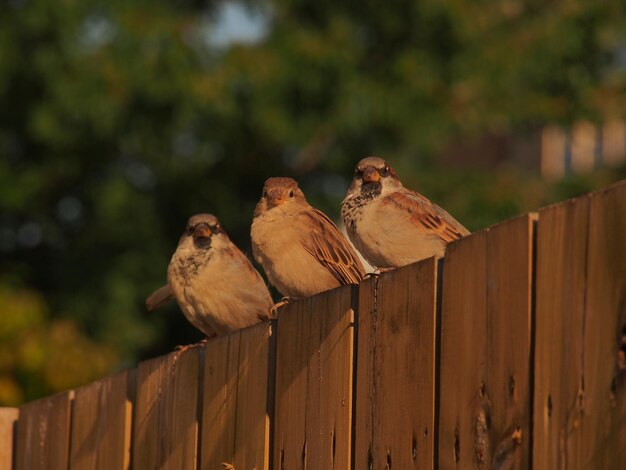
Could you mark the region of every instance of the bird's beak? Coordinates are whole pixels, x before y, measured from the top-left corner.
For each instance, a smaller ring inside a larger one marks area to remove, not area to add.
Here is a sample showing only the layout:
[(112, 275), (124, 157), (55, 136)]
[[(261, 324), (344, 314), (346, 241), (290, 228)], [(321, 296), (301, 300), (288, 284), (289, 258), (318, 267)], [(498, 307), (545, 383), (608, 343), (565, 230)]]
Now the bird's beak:
[(278, 190), (272, 190), (268, 192), (268, 194), (267, 199), (272, 206), (277, 206), (282, 204), (287, 200), (284, 196), (283, 192), (282, 192)]
[(195, 227), (193, 235), (194, 239), (203, 238), (207, 238), (211, 237), (212, 233), (212, 232), (209, 226), (205, 223), (200, 223)]
[(367, 167), (363, 173), (363, 177), (362, 178), (364, 183), (379, 182), (380, 180), (380, 175), (378, 171), (374, 168), (372, 167)]

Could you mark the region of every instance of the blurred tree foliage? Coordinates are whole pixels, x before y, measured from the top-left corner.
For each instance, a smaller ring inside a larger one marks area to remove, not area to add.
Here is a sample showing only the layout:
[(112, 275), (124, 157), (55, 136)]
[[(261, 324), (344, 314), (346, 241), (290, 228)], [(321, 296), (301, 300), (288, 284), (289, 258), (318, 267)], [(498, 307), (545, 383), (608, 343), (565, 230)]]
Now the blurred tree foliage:
[(210, 40), (222, 2), (160, 1), (11, 0), (0, 5), (0, 393), (0, 404), (16, 402), (86, 382), (105, 372), (200, 337), (172, 307), (149, 316), (142, 305), (146, 295), (165, 281), (166, 266), (188, 215), (199, 212), (217, 213), (238, 245), (249, 251), (248, 233), (252, 212), (264, 178), (273, 175), (297, 176), (310, 200), (335, 217), (356, 161), (373, 152), (390, 159), (408, 185), (428, 195), (473, 230), (552, 201), (604, 185), (625, 174), (605, 171), (552, 184), (512, 167), (486, 172), (439, 167), (436, 156), (448, 143), (460, 137), (525, 132), (549, 121), (567, 125), (580, 116), (594, 121), (622, 116), (626, 107), (625, 21), (623, 0), (542, 2), (534, 0), (469, 1), (401, 0), (386, 4), (371, 1), (327, 2), (284, 0), (239, 4), (256, 12), (267, 32), (258, 42), (217, 45)]

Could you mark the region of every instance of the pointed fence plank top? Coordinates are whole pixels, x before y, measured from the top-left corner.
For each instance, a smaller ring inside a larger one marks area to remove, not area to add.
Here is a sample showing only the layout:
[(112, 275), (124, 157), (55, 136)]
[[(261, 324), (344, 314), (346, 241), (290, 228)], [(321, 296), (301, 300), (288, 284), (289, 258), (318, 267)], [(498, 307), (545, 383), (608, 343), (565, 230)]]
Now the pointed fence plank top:
[(29, 469), (206, 469), (210, 470), (425, 469), (551, 469), (622, 468), (626, 459), (626, 182), (501, 223), (451, 244), (444, 259), (429, 259), (309, 298), (292, 301), (278, 312), (278, 318), (207, 342), (206, 347), (194, 347), (140, 363), (138, 367), (106, 378), (84, 387), (11, 408), (0, 409), (0, 468)]

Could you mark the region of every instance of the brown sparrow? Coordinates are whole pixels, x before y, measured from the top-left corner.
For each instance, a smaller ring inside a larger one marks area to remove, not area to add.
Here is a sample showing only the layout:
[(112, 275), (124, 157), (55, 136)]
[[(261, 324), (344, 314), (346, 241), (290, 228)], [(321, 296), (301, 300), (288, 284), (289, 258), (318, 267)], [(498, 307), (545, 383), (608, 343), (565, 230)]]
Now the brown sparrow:
[(146, 301), (149, 310), (157, 307), (174, 296), (187, 319), (197, 328), (208, 336), (223, 335), (270, 318), (270, 310), (273, 304), (268, 290), (261, 276), (254, 268), (248, 259), (229, 239), (215, 216), (208, 214), (199, 214), (191, 217), (168, 267), (168, 284), (155, 291)]
[(364, 268), (353, 249), (333, 222), (319, 210), (309, 205), (303, 193), (292, 178), (268, 178), (264, 186), (262, 196), (255, 209), (251, 232), (252, 245), (254, 257), (263, 267), (271, 283), (286, 297), (306, 297), (342, 285), (359, 283), (364, 278)]
[(393, 169), (383, 159), (376, 157), (369, 157), (360, 161), (356, 168), (352, 183), (342, 204), (341, 212), (349, 238), (370, 264), (380, 269), (398, 267), (433, 256), (443, 256), (448, 243), (471, 233), (447, 212), (417, 192), (404, 188)]

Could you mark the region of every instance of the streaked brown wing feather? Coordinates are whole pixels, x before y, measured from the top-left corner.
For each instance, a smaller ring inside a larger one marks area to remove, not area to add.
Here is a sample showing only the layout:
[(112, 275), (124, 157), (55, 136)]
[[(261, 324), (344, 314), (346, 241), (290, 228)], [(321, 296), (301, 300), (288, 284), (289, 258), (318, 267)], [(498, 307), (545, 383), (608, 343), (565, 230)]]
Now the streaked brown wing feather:
[(306, 213), (309, 219), (312, 232), (303, 237), (304, 248), (332, 273), (335, 278), (343, 284), (358, 284), (364, 277), (365, 271), (358, 257), (334, 223), (327, 216), (317, 209), (311, 207), (312, 211)]
[(155, 291), (146, 299), (146, 307), (148, 311), (152, 311), (174, 298), (173, 297), (173, 293), (168, 283)]
[(420, 194), (409, 190), (405, 192), (395, 192), (388, 195), (383, 199), (383, 204), (387, 204), (401, 210), (407, 212), (411, 222), (419, 228), (433, 232), (446, 242), (450, 242), (461, 238), (471, 233), (448, 213), (444, 210)]

